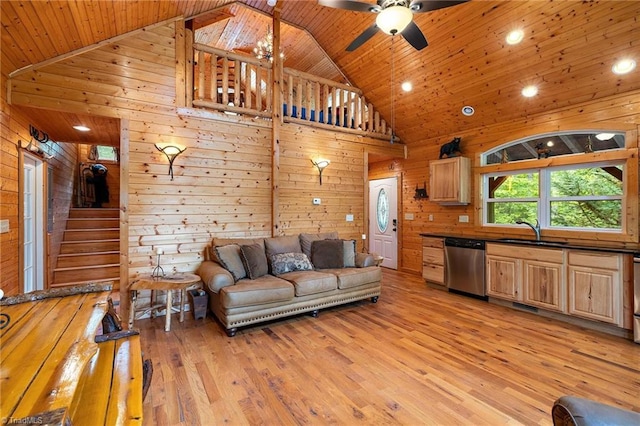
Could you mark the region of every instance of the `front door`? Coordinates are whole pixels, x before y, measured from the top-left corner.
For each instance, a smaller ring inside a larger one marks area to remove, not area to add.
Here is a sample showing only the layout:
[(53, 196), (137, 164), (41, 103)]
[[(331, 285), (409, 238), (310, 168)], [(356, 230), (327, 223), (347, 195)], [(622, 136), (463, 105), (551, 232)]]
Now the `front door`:
[(370, 253), (375, 253), (383, 257), (383, 261), (381, 265), (392, 269), (397, 269), (397, 257), (398, 253), (397, 234), (397, 177), (369, 181), (369, 234), (370, 242), (369, 249)]

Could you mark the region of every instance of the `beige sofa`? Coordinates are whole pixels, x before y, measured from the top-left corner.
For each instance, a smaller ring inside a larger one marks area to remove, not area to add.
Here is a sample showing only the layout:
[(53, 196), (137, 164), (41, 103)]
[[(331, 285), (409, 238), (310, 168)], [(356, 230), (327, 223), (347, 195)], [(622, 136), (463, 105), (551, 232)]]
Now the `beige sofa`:
[(316, 317), (320, 309), (369, 298), (375, 304), (381, 292), (381, 269), (376, 265), (372, 255), (356, 252), (354, 240), (339, 240), (336, 233), (302, 234), (294, 236), (252, 239), (214, 239), (207, 251), (207, 260), (203, 262), (197, 271), (209, 296), (209, 308), (225, 329), (228, 336), (233, 337), (239, 327), (307, 312)]

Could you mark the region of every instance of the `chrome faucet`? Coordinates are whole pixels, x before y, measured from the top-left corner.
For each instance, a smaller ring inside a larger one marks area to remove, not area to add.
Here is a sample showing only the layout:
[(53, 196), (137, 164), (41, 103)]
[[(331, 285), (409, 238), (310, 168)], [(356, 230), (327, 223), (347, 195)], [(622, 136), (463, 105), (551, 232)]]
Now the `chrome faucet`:
[(524, 224), (529, 226), (534, 231), (536, 239), (536, 241), (540, 241), (541, 239), (541, 232), (540, 225), (537, 219), (536, 218), (536, 222), (535, 226), (528, 222), (522, 220), (518, 220), (514, 223), (519, 224)]

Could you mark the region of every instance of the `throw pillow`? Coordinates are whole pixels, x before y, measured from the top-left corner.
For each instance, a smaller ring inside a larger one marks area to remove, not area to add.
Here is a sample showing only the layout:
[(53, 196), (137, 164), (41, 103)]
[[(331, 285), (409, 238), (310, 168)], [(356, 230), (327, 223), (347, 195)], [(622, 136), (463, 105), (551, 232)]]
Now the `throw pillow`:
[(268, 268), (267, 259), (262, 244), (252, 244), (250, 245), (244, 245), (240, 246), (241, 257), (245, 269), (250, 279), (253, 280), (265, 275), (268, 273)]
[(344, 248), (344, 268), (348, 267), (351, 268), (356, 266), (355, 262), (356, 254), (356, 240), (343, 240)]
[(303, 253), (283, 253), (277, 254), (271, 256), (272, 273), (275, 275), (283, 274), (288, 272), (306, 270), (312, 270), (313, 266), (306, 255)]
[(311, 255), (311, 246), (313, 241), (329, 239), (338, 239), (338, 232), (334, 231), (332, 232), (328, 232), (316, 234), (302, 233), (299, 235), (300, 245), (303, 253), (305, 253), (310, 259)]
[(223, 246), (216, 246), (214, 249), (216, 257), (219, 263), (232, 274), (235, 282), (246, 277), (246, 272), (240, 254), (240, 246), (236, 244), (231, 244)]
[(312, 242), (311, 255), (311, 261), (316, 268), (321, 269), (325, 269), (344, 268), (344, 242), (341, 240), (319, 240)]

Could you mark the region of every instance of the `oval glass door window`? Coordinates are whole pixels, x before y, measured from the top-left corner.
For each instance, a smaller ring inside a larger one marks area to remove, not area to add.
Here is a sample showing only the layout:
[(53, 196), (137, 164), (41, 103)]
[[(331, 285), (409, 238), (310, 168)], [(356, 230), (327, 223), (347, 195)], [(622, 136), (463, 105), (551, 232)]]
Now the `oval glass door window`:
[(383, 233), (385, 232), (388, 226), (389, 222), (389, 200), (384, 188), (379, 191), (377, 199), (377, 223), (379, 231)]

